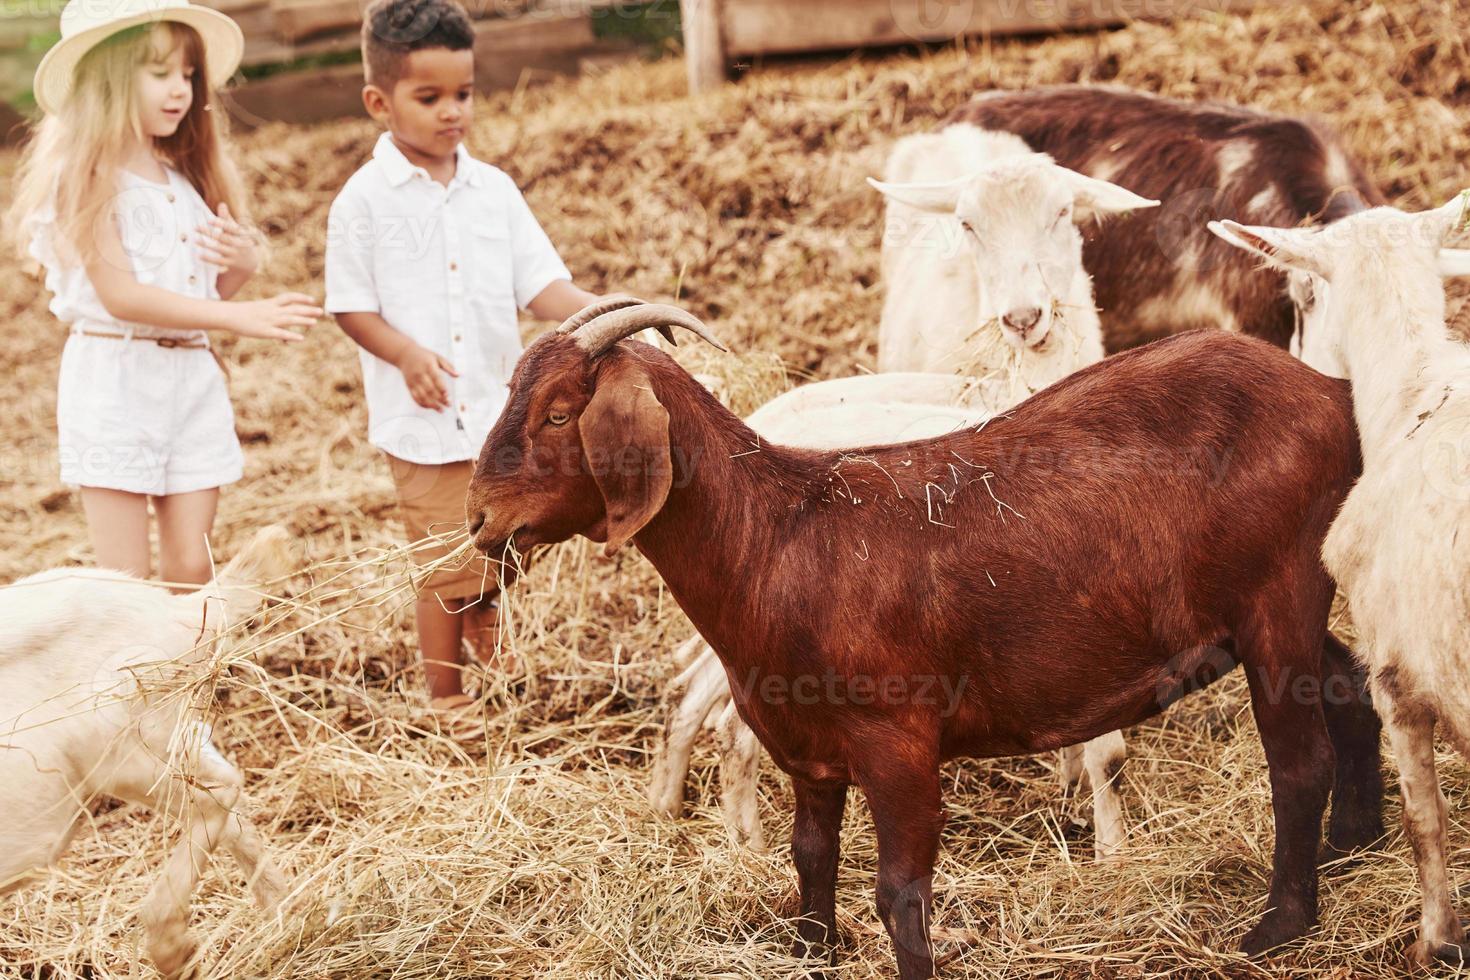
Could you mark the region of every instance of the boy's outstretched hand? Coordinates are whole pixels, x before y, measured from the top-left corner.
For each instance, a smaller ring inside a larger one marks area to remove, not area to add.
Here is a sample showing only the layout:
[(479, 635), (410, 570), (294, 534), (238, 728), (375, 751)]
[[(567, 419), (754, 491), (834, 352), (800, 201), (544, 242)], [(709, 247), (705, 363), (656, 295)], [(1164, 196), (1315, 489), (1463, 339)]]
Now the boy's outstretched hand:
[(441, 411), (449, 406), (449, 392), (443, 376), (458, 377), (458, 373), (449, 361), (435, 352), (415, 343), (409, 343), (394, 362), (402, 374), (406, 385), (415, 402), (421, 407)]

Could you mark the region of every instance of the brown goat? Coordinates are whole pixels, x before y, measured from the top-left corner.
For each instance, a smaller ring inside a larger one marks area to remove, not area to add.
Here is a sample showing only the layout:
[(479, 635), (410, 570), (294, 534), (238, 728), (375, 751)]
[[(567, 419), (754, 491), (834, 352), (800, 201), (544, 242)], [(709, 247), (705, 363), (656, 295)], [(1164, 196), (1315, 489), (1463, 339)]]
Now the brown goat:
[(1330, 842), (1347, 850), (1378, 835), (1377, 759), (1375, 719), (1342, 660), (1322, 645), (1333, 586), (1318, 557), (1324, 534), (1360, 466), (1348, 390), (1267, 344), (1217, 331), (1198, 331), (1113, 358), (1065, 378), (983, 427), (936, 439), (839, 453), (768, 446), (662, 351), (619, 339), (647, 326), (704, 328), (684, 311), (621, 301), (596, 305), (530, 346), (514, 372), (508, 404), (481, 452), (466, 505), (474, 543), (493, 559), (582, 534), (613, 549), (633, 540), (725, 665), (739, 712), (795, 786), (794, 858), (801, 885), (797, 951), (813, 952), (834, 942), (838, 833), (848, 785), (860, 786), (872, 811), (880, 848), (876, 907), (895, 944), (902, 978), (930, 977), (931, 878), (943, 822), (939, 766), (950, 757), (1037, 754), (1136, 723), (1238, 661), (1244, 664), (1270, 771), (1276, 838), (1268, 911), (1240, 944), (1252, 955), (1301, 935), (1315, 923), (1321, 818), (1336, 772)]
[[(1093, 278), (1108, 350), (1115, 351), (1186, 329), (1223, 325), (1287, 348), (1297, 319), (1284, 272), (1261, 265), (1207, 233), (1206, 221), (1223, 217), (1249, 224), (1284, 226), (1329, 222), (1386, 201), (1331, 131), (1315, 122), (1223, 103), (1179, 101), (1118, 88), (1059, 86), (982, 94), (947, 119), (1014, 134), (1061, 165), (1118, 184), (1163, 204), (1085, 230), (1084, 264)], [(1291, 287), (1302, 313), (1310, 313), (1315, 299), (1305, 278)]]

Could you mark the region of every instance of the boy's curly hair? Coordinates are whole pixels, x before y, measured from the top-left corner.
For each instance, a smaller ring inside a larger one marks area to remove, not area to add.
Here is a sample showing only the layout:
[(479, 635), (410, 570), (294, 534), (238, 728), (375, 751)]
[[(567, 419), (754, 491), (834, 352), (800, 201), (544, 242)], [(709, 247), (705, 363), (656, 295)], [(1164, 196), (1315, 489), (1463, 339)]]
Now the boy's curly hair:
[(401, 77), (404, 63), (410, 52), (431, 48), (445, 48), (456, 51), (474, 48), (474, 30), (466, 9), (454, 0), (376, 0), (365, 13), (361, 36), (362, 52), (367, 82), (389, 92)]

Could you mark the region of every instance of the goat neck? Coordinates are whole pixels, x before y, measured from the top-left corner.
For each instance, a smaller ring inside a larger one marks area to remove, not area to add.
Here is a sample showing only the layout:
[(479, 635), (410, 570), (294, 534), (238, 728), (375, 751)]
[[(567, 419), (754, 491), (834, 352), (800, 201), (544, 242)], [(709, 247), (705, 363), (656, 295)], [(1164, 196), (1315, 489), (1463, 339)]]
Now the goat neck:
[[(708, 640), (724, 634), (720, 624), (740, 621), (740, 609), (759, 600), (760, 570), (771, 561), (811, 479), (812, 461), (818, 454), (769, 443), (728, 410), (669, 357), (650, 357), (646, 363), (655, 395), (669, 412), (669, 438), (674, 480), (664, 506), (632, 540), (640, 551), (656, 566), (678, 601)], [(751, 578), (740, 583), (729, 580), (731, 569), (749, 569)], [(719, 597), (717, 607), (710, 604), (711, 597)]]
[(1365, 465), (1392, 448), (1445, 400), (1449, 385), (1456, 374), (1462, 376), (1469, 360), (1463, 348), (1450, 339), (1445, 324), (1445, 296), (1443, 284), (1433, 268), (1419, 269), (1406, 265), (1390, 254), (1370, 253), (1363, 255), (1359, 274), (1334, 279), (1330, 301), (1343, 327), (1341, 334), (1342, 352), (1352, 384), (1355, 415), (1362, 442)]

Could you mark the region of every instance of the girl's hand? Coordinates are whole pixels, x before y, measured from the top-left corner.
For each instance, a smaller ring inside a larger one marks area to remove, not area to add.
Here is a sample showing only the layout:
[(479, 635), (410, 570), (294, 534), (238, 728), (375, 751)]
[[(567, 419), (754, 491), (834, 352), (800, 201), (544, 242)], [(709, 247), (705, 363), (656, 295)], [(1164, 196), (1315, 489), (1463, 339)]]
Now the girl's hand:
[(196, 229), (196, 240), (205, 261), (220, 268), (224, 272), (231, 272), (247, 277), (258, 269), (259, 257), (254, 236), (231, 216), (227, 203), (220, 202), (217, 217)]
[(410, 343), (394, 362), (402, 374), (409, 391), (416, 404), (424, 408), (440, 411), (449, 406), (448, 388), (441, 374), (459, 377), (451, 363), (436, 353), (416, 343)]
[(242, 336), (291, 342), (303, 340), (302, 336), (287, 329), (288, 327), (309, 328), (323, 315), (323, 311), (310, 296), (299, 293), (283, 293), (268, 299), (244, 302), (229, 302), (224, 304), (227, 308), (225, 328)]

